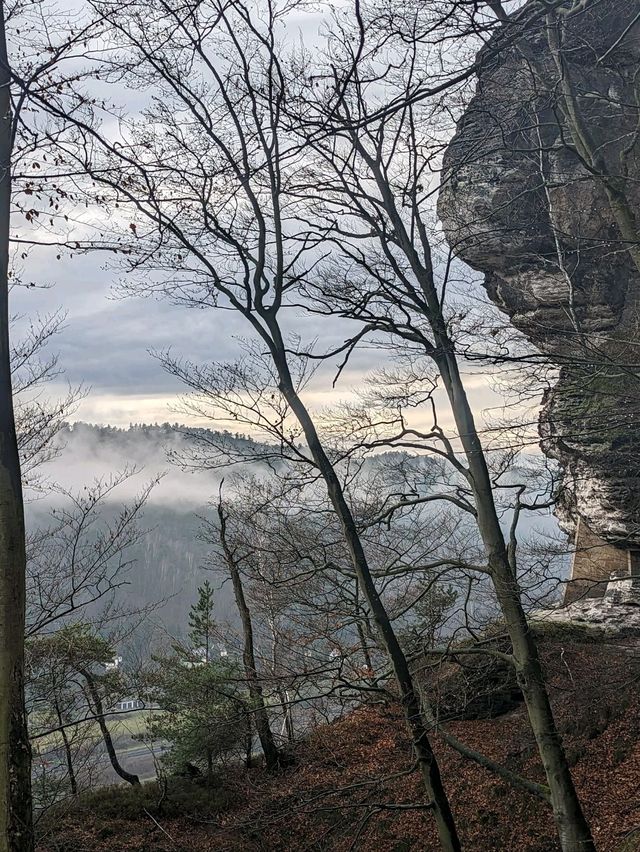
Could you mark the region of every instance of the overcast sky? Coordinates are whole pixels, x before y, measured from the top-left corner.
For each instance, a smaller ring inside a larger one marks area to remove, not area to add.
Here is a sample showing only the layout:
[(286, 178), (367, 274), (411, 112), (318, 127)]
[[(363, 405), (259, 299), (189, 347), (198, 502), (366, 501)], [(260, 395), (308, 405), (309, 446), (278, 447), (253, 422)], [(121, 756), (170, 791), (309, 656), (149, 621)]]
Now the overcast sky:
[[(106, 268), (104, 259), (97, 254), (83, 255), (56, 260), (56, 250), (38, 249), (29, 258), (25, 279), (36, 283), (36, 288), (15, 288), (12, 294), (12, 312), (25, 318), (62, 309), (67, 312), (67, 320), (62, 331), (52, 343), (51, 349), (58, 352), (64, 375), (61, 385), (82, 383), (90, 387), (90, 393), (78, 412), (78, 417), (89, 421), (125, 425), (130, 422), (174, 420), (171, 409), (182, 389), (180, 383), (165, 372), (149, 351), (171, 348), (175, 353), (198, 362), (226, 360), (238, 352), (240, 339), (247, 334), (246, 320), (230, 311), (188, 309), (160, 299), (115, 296), (113, 289), (120, 276), (117, 270)], [(338, 322), (300, 317), (300, 325), (306, 339), (322, 334), (323, 347), (343, 341)], [(368, 356), (364, 352), (354, 359), (354, 371), (345, 377), (343, 387), (353, 384), (354, 372), (366, 372)], [(317, 383), (317, 394), (329, 389), (330, 377)]]
[[(173, 411), (182, 389), (176, 380), (164, 372), (149, 350), (173, 349), (174, 353), (197, 362), (216, 361), (231, 358), (238, 349), (237, 339), (247, 333), (246, 321), (229, 311), (198, 311), (147, 298), (116, 299), (112, 291), (120, 273), (106, 266), (107, 258), (98, 254), (81, 255), (56, 261), (56, 250), (40, 248), (29, 256), (23, 278), (38, 285), (31, 289), (16, 288), (12, 294), (12, 312), (27, 317), (63, 310), (67, 312), (65, 327), (52, 345), (59, 355), (64, 376), (51, 387), (52, 394), (63, 392), (67, 382), (86, 385), (90, 392), (80, 405), (76, 417), (91, 422), (125, 426), (132, 422), (159, 422), (184, 419)], [(313, 405), (335, 402), (358, 385), (369, 370), (379, 365), (379, 354), (362, 350), (355, 354), (336, 391), (331, 390), (332, 370), (328, 367), (320, 371), (307, 397)], [(304, 341), (319, 337), (323, 350), (343, 341), (347, 327), (330, 319), (300, 316), (297, 321)], [(474, 407), (478, 412), (497, 403), (486, 378), (475, 376), (468, 383)], [(320, 17), (314, 13), (301, 21), (297, 31), (308, 45), (317, 39)], [(130, 99), (133, 112), (140, 107), (139, 96), (132, 92)]]
[[(229, 311), (187, 309), (159, 299), (114, 296), (113, 288), (121, 273), (106, 267), (104, 257), (94, 254), (56, 260), (56, 250), (38, 249), (29, 258), (25, 278), (36, 283), (36, 288), (15, 288), (12, 294), (12, 311), (26, 317), (65, 309), (67, 317), (64, 327), (50, 348), (58, 352), (64, 376), (51, 386), (51, 393), (63, 393), (67, 383), (87, 385), (89, 393), (80, 405), (76, 417), (89, 422), (126, 426), (131, 422), (163, 422), (185, 419), (173, 410), (183, 389), (179, 382), (165, 372), (149, 351), (171, 348), (175, 353), (198, 362), (217, 361), (231, 358), (238, 352), (239, 341), (248, 331), (243, 318)], [(380, 354), (363, 349), (355, 354), (336, 390), (331, 389), (333, 370), (328, 366), (320, 371), (306, 397), (315, 406), (330, 404), (347, 395), (359, 384), (370, 370), (380, 365)], [(323, 349), (343, 342), (347, 326), (338, 321), (299, 315), (297, 323), (305, 341), (319, 336)], [(496, 405), (498, 399), (490, 388), (488, 379), (469, 377), (469, 388), (477, 412)]]

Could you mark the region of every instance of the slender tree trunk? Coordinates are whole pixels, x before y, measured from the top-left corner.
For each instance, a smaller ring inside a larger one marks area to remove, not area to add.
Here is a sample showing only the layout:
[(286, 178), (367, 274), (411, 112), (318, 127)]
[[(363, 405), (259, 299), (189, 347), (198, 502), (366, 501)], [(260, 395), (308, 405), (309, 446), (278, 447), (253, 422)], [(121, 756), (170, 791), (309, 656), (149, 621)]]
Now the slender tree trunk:
[(135, 786), (140, 786), (139, 777), (135, 774), (130, 773), (122, 767), (119, 761), (115, 747), (109, 730), (104, 717), (104, 710), (101, 698), (92, 674), (86, 669), (79, 669), (80, 673), (86, 681), (90, 697), (95, 709), (95, 712), (109, 758), (113, 769), (122, 779)]
[(356, 627), (359, 641), (367, 669), (373, 675), (373, 669), (372, 662), (366, 640), (365, 634), (359, 619), (356, 619)]
[(55, 706), (56, 714), (59, 724), (64, 748), (71, 791), (73, 796), (77, 796), (78, 792), (77, 782), (74, 769), (71, 748), (64, 724), (60, 708), (56, 699)]
[[(446, 391), (467, 462), (477, 515), (478, 528), (484, 547), (493, 584), (511, 641), (517, 678), (525, 700), (531, 727), (535, 737), (548, 782), (553, 813), (563, 852), (593, 852), (595, 846), (575, 788), (561, 740), (553, 715), (535, 641), (530, 631), (521, 601), (521, 594), (515, 572), (511, 565), (495, 504), (492, 483), (484, 453), (460, 373), (453, 342), (450, 338), (433, 278), (430, 252), (426, 238), (422, 238), (425, 247), (424, 256), (419, 256), (396, 208), (393, 195), (376, 163), (369, 158), (397, 237), (417, 279), (426, 306), (424, 312), (433, 333), (435, 349), (426, 351), (436, 363)], [(354, 144), (363, 152), (356, 138)]]
[(8, 298), (9, 282), (9, 239), (11, 184), (12, 121), (10, 98), (10, 79), (4, 23), (5, 7), (3, 2), (0, 18), (0, 849), (15, 852), (29, 852), (34, 846), (31, 801), (31, 754), (27, 730), (24, 698), (25, 581), (26, 565), (24, 515), (20, 465), (15, 426), (12, 393)]
[(269, 328), (273, 336), (272, 353), (279, 378), (279, 389), (301, 425), (308, 446), (317, 467), (325, 482), (330, 500), (340, 521), (355, 573), (379, 635), (393, 669), (400, 693), (406, 724), (411, 736), (417, 764), (432, 806), (441, 846), (447, 852), (457, 852), (461, 847), (454, 819), (442, 781), (439, 766), (429, 740), (418, 693), (414, 685), (408, 664), (385, 608), (375, 586), (353, 516), (345, 498), (340, 481), (324, 449), (312, 419), (294, 387), (286, 360), (286, 350), (278, 327), (272, 322)]
[(206, 774), (206, 784), (209, 788), (213, 786), (213, 754), (211, 748), (206, 748), (206, 763), (207, 767)]
[(218, 512), (220, 527), (220, 537), (226, 562), (231, 578), (236, 603), (240, 616), (243, 633), (243, 663), (247, 684), (253, 707), (253, 715), (258, 736), (268, 770), (277, 769), (280, 764), (280, 755), (272, 734), (261, 682), (258, 674), (255, 656), (252, 617), (246, 601), (241, 577), (237, 562), (229, 546), (226, 534), (226, 520), (221, 500), (218, 505)]
[(285, 726), (287, 734), (287, 739), (290, 744), (295, 743), (295, 734), (291, 702), (290, 695), (288, 690), (284, 690), (285, 716)]
[(485, 549), (496, 594), (512, 644), (518, 682), (523, 694), (532, 730), (536, 740), (548, 783), (552, 807), (563, 852), (594, 852), (595, 846), (575, 788), (560, 736), (552, 712), (536, 644), (529, 627), (522, 604), (518, 582), (510, 563), (494, 500), (491, 480), (484, 453), (451, 344), (445, 332), (439, 329), (436, 335), (440, 353), (437, 362), (449, 400), (471, 475), (477, 514), (478, 527)]
[(245, 746), (245, 766), (247, 770), (251, 769), (253, 764), (253, 736), (252, 717), (250, 713), (246, 713), (247, 726), (247, 730)]
[(356, 621), (356, 628), (360, 645), (367, 668), (372, 676), (374, 673), (373, 666), (371, 657), (367, 643), (365, 632), (363, 628), (360, 613), (363, 612), (363, 618), (366, 618), (359, 601), (359, 586), (356, 580), (355, 599)]
[(283, 724), (281, 733), (284, 734), (286, 732), (288, 742), (293, 743), (295, 739), (294, 732), (293, 721), (291, 711), (289, 695), (288, 691), (279, 686), (277, 688), (280, 705), (283, 709)]

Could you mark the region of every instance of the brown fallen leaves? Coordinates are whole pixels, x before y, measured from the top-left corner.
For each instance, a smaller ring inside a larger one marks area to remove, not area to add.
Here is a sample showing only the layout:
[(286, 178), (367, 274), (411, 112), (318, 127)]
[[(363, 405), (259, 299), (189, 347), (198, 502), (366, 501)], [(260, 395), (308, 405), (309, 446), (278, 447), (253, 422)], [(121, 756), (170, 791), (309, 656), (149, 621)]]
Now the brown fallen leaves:
[[(397, 706), (365, 706), (347, 717), (319, 729), (296, 750), (297, 764), (276, 777), (257, 769), (247, 774), (233, 773), (225, 781), (233, 803), (217, 813), (167, 819), (155, 814), (162, 830), (146, 814), (127, 820), (70, 812), (59, 819), (39, 846), (39, 852), (120, 852), (123, 848), (135, 852), (188, 850), (192, 852), (293, 852), (329, 850), (333, 852), (424, 852), (438, 848), (429, 810), (425, 810), (419, 781), (411, 769), (411, 754)], [(633, 852), (640, 847), (640, 702), (639, 698), (640, 652), (637, 641), (627, 640), (614, 645), (556, 638), (544, 643), (543, 652), (557, 717), (578, 788), (593, 830), (599, 852)], [(433, 737), (466, 852), (553, 852), (557, 847), (553, 822), (546, 806), (449, 750)], [(523, 706), (498, 719), (449, 723), (453, 733), (467, 744), (534, 780), (544, 781)]]

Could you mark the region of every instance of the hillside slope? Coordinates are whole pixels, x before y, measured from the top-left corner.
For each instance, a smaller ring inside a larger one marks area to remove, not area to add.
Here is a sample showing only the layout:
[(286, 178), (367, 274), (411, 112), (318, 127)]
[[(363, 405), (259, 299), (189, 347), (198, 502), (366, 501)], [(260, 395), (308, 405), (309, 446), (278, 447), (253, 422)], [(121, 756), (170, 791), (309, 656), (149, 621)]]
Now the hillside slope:
[[(345, 718), (317, 729), (296, 751), (296, 766), (275, 777), (258, 768), (245, 774), (231, 769), (213, 792), (180, 781), (158, 808), (159, 790), (152, 785), (138, 798), (128, 789), (104, 790), (45, 821), (48, 826), (38, 852), (116, 852), (124, 848), (141, 852), (172, 850), (243, 852), (299, 850), (393, 850), (399, 852), (438, 850), (431, 818), (421, 804), (418, 779), (411, 771), (410, 753), (397, 707), (381, 704), (361, 708)], [(640, 676), (640, 649), (637, 639), (616, 640), (612, 645), (562, 633), (543, 640), (543, 653), (552, 688), (554, 706), (577, 783), (600, 852), (633, 852), (640, 847), (640, 704), (637, 687)], [(466, 852), (553, 852), (557, 847), (550, 812), (542, 803), (507, 786), (504, 782), (439, 744), (438, 751)], [(542, 780), (542, 772), (521, 705), (498, 719), (451, 722), (450, 728), (461, 740), (532, 779)]]

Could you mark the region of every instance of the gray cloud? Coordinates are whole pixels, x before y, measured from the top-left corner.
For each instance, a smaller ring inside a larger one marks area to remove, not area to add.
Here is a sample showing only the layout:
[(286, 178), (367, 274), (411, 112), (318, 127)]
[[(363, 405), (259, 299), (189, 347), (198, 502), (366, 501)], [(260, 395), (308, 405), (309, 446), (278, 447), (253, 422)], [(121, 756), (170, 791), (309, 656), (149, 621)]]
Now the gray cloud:
[[(152, 408), (154, 419), (174, 419), (168, 408), (168, 401), (177, 397), (185, 388), (164, 370), (149, 351), (171, 349), (176, 355), (198, 362), (230, 360), (240, 354), (241, 342), (251, 331), (242, 317), (229, 310), (192, 309), (157, 298), (114, 298), (114, 287), (119, 281), (118, 271), (106, 268), (96, 253), (55, 260), (56, 250), (43, 248), (33, 251), (24, 274), (25, 280), (36, 282), (36, 288), (15, 288), (12, 294), (12, 312), (23, 316), (25, 322), (30, 317), (63, 309), (68, 313), (64, 327), (51, 346), (58, 352), (65, 380), (75, 385), (81, 383), (90, 387), (92, 393), (80, 412), (84, 418), (105, 421), (100, 414), (111, 413), (117, 423), (146, 419)], [(345, 321), (312, 317), (295, 308), (287, 317), (287, 331), (298, 333), (307, 342), (317, 338), (322, 349), (339, 345), (354, 327)], [(370, 351), (356, 352), (342, 383), (346, 390), (350, 380), (357, 381), (373, 365)], [(329, 387), (335, 366), (322, 367), (316, 385)], [(122, 397), (122, 414), (118, 415), (113, 401)], [(140, 417), (130, 414), (139, 402)], [(13, 332), (19, 336), (21, 322)]]

